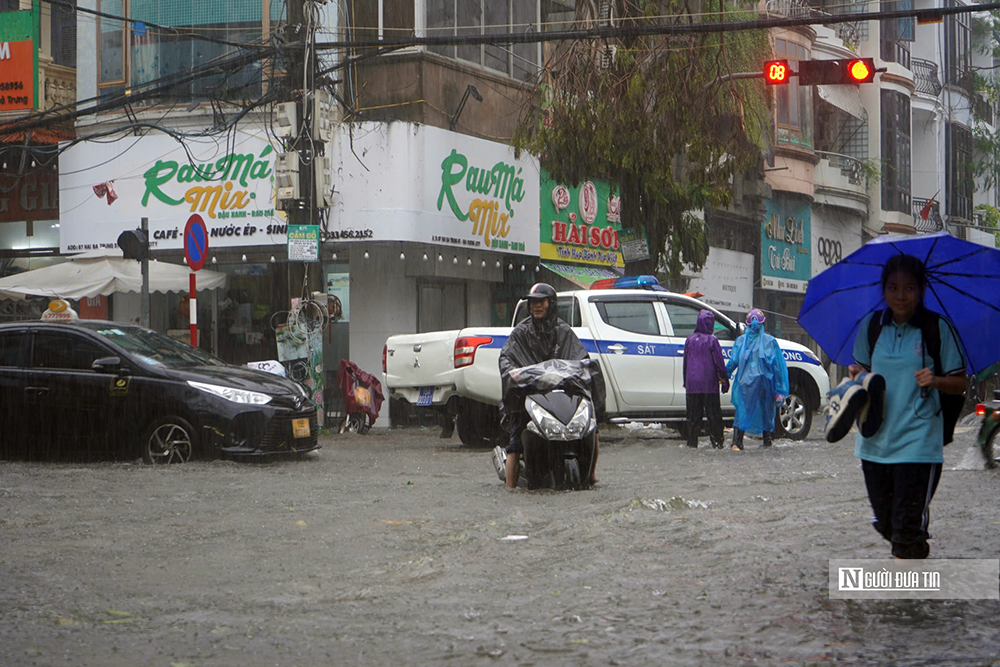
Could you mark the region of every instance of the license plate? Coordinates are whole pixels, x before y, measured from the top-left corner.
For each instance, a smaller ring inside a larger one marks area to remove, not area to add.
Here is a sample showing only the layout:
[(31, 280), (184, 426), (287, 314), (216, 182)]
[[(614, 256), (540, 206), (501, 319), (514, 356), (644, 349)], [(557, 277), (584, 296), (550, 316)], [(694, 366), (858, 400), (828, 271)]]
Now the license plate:
[(434, 387), (425, 387), (420, 388), (416, 406), (431, 406), (434, 391)]
[(292, 422), (293, 438), (306, 438), (311, 435), (310, 422), (309, 418), (302, 418), (300, 419), (293, 419)]

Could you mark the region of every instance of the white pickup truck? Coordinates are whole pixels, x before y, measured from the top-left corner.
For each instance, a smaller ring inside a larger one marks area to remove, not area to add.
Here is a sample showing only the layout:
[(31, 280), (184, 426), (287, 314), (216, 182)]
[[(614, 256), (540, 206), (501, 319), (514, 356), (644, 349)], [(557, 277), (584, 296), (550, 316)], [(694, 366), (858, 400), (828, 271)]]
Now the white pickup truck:
[[(713, 308), (692, 297), (663, 290), (651, 278), (649, 288), (601, 289), (558, 293), (558, 315), (570, 325), (592, 357), (600, 361), (607, 386), (606, 414), (610, 423), (641, 422), (667, 423), (684, 432), (686, 401), (682, 370), (685, 339), (694, 332), (699, 310), (706, 309), (716, 313), (715, 332), (727, 360), (735, 340), (744, 328)], [(502, 393), (497, 359), (512, 327), (471, 327), (460, 330), (390, 336), (383, 351), (383, 384), (392, 400), (440, 409), (448, 419), (455, 415), (460, 438), (465, 445), (484, 445), (500, 442), (499, 407)], [(830, 382), (828, 375), (813, 352), (803, 345), (778, 339), (789, 370), (790, 394), (779, 411), (776, 436), (803, 440), (811, 428), (813, 413), (826, 405)], [(734, 412), (729, 393), (721, 395), (725, 423), (731, 424)], [(529, 315), (524, 300), (516, 308), (514, 323)]]

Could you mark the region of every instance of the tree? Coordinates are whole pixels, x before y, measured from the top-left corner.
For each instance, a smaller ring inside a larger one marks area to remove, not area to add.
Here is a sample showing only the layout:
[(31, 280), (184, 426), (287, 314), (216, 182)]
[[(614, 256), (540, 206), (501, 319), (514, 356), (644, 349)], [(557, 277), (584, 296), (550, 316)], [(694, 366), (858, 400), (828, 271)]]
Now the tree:
[[(685, 263), (701, 269), (709, 252), (705, 223), (690, 211), (729, 206), (733, 178), (761, 164), (761, 153), (771, 133), (763, 79), (729, 79), (734, 73), (759, 72), (771, 52), (766, 31), (749, 31), (736, 34), (718, 33), (680, 36), (642, 36), (602, 45), (578, 42), (562, 46), (547, 62), (546, 77), (552, 92), (544, 124), (536, 114), (525, 114), (513, 140), (516, 149), (535, 153), (557, 181), (574, 184), (593, 176), (606, 178), (620, 189), (623, 227), (645, 226), (652, 260), (645, 266), (628, 266), (643, 272), (661, 271), (676, 279)], [(678, 0), (611, 0), (613, 24), (628, 26), (651, 22), (685, 24), (756, 19), (756, 15), (720, 0), (710, 6)], [(599, 12), (592, 2), (577, 0), (577, 18), (586, 20)]]

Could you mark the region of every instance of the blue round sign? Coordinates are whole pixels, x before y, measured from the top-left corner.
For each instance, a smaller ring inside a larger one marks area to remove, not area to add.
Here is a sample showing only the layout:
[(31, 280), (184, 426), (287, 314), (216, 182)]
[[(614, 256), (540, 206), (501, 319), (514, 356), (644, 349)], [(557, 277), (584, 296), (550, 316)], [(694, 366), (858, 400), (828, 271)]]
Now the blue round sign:
[(184, 245), (185, 257), (191, 271), (199, 271), (207, 261), (208, 241), (208, 234), (206, 226), (200, 214), (192, 214), (188, 220), (184, 232)]

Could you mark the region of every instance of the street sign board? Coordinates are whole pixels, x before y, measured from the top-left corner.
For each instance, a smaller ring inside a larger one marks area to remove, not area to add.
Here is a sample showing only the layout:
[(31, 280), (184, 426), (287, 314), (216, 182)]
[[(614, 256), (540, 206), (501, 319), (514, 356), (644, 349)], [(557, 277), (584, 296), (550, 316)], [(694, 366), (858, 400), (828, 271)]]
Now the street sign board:
[(314, 262), (319, 261), (319, 249), (320, 229), (319, 225), (293, 225), (289, 224), (286, 228), (288, 261), (293, 262)]
[(183, 237), (185, 257), (189, 268), (193, 271), (199, 271), (206, 263), (208, 247), (208, 232), (203, 218), (198, 214), (193, 214), (188, 218)]

